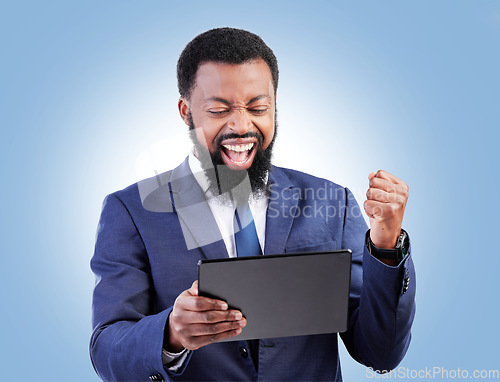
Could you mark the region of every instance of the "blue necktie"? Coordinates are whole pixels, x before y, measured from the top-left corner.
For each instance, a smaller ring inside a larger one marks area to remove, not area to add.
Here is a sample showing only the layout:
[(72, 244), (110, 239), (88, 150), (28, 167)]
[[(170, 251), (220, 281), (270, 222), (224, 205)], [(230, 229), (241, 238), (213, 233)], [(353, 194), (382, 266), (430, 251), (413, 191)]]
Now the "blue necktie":
[(238, 205), (235, 211), (234, 222), (234, 232), (237, 254), (238, 257), (249, 256), (256, 256), (262, 254), (253, 218), (248, 203), (243, 203)]
[[(237, 254), (238, 257), (263, 255), (262, 254), (253, 218), (248, 203), (243, 203), (238, 205), (235, 211), (234, 222), (234, 232)], [(248, 345), (252, 360), (257, 371), (258, 369), (259, 347), (259, 340), (246, 340)]]

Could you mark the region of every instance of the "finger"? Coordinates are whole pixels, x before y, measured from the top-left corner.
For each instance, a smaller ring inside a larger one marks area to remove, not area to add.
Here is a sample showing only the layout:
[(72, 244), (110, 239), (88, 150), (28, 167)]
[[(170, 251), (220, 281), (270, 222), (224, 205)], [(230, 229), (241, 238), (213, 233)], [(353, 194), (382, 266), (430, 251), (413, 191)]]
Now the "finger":
[(366, 193), (367, 200), (372, 200), (384, 203), (397, 203), (402, 204), (405, 202), (405, 198), (402, 194), (395, 192), (388, 192), (380, 189), (374, 188), (369, 188)]
[(193, 311), (225, 311), (229, 308), (226, 302), (205, 297), (195, 296), (189, 295), (187, 296), (180, 296), (176, 302), (177, 307), (184, 310)]
[(378, 170), (376, 174), (376, 178), (379, 178), (384, 179), (395, 184), (406, 185), (406, 183), (402, 181), (402, 180), (391, 174), (383, 170)]
[(408, 197), (408, 188), (406, 184), (403, 185), (394, 183), (385, 179), (380, 178), (376, 177), (376, 178), (371, 179), (369, 183), (369, 187), (372, 188), (380, 189), (387, 192), (398, 194)]
[(367, 200), (364, 204), (365, 211), (370, 218), (373, 218), (379, 221), (385, 220), (390, 221), (404, 210), (404, 205), (397, 203), (385, 203), (371, 200)]
[(212, 336), (242, 328), (247, 325), (247, 321), (244, 319), (238, 321), (224, 322), (213, 324), (197, 324), (189, 325), (186, 329), (185, 334), (195, 337), (200, 336)]
[(364, 209), (369, 218), (378, 219), (382, 218), (384, 215), (384, 210), (387, 204), (388, 203), (384, 203), (376, 201), (370, 200), (368, 200), (364, 202)]
[(376, 173), (376, 177), (379, 178), (385, 179), (392, 182), (397, 183), (398, 180), (400, 180), (391, 174), (383, 170), (378, 170)]
[(237, 310), (231, 310), (227, 311), (209, 311), (203, 312), (185, 311), (183, 314), (182, 320), (191, 324), (195, 324), (204, 323), (206, 324), (223, 322), (236, 321), (243, 319), (243, 316), (241, 312)]
[(235, 329), (216, 334), (199, 336), (192, 336), (186, 339), (184, 343), (184, 348), (191, 350), (195, 350), (203, 346), (230, 338), (235, 336), (241, 333), (242, 328)]

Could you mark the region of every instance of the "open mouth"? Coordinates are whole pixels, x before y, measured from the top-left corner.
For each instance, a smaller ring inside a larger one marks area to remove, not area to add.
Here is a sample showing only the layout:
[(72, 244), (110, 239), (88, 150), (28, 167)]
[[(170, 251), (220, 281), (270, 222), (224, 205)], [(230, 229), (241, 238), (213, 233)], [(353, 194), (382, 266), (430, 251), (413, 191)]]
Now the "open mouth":
[(249, 141), (248, 140), (245, 142), (225, 142), (221, 145), (222, 157), (225, 164), (229, 167), (236, 170), (248, 169), (251, 165), (257, 149), (257, 143), (255, 140)]

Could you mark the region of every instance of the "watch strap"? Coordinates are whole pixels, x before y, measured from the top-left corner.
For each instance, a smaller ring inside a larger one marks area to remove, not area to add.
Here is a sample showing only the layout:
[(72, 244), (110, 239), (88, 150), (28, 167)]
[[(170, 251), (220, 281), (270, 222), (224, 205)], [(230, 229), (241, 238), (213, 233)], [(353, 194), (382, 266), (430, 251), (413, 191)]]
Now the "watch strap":
[(386, 249), (375, 246), (371, 240), (370, 235), (370, 230), (367, 231), (366, 236), (366, 245), (370, 253), (375, 257), (379, 259), (384, 259), (400, 261), (407, 255), (409, 248), (409, 236), (405, 230), (402, 229), (397, 241), (396, 247), (392, 249)]

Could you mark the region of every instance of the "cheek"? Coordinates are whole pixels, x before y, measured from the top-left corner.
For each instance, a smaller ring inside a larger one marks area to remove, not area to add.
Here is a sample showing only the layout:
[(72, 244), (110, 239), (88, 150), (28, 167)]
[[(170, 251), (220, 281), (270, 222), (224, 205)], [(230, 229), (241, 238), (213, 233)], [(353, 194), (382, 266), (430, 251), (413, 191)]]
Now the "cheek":
[(267, 149), (271, 142), (274, 136), (274, 129), (271, 129), (267, 134), (265, 137), (264, 149)]
[(265, 149), (268, 147), (272, 140), (274, 136), (275, 131), (274, 124), (274, 118), (273, 118), (269, 121), (268, 121), (263, 129), (262, 133), (264, 136), (264, 141), (263, 148)]

